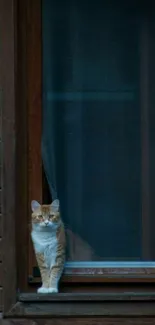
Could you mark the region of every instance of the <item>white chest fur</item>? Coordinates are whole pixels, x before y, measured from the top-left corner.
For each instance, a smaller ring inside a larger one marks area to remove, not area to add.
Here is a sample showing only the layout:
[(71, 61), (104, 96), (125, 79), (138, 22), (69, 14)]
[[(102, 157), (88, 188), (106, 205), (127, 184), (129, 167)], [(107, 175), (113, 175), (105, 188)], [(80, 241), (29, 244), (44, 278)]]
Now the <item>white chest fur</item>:
[(50, 267), (54, 264), (55, 264), (57, 249), (57, 242), (56, 233), (54, 232), (41, 232), (33, 230), (31, 234), (32, 239), (34, 246), (35, 252), (44, 254), (45, 264), (48, 266), (46, 267)]

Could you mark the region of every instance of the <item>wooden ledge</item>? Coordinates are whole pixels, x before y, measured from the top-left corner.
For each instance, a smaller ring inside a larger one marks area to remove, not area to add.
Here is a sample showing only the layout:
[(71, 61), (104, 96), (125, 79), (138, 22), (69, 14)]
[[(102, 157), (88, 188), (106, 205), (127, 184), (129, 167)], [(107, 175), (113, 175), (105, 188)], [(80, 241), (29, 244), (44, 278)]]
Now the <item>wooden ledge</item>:
[(55, 317), (59, 318), (66, 317), (112, 317), (155, 317), (155, 293), (135, 293), (131, 292), (117, 293), (112, 293), (77, 293), (79, 294), (71, 293), (48, 294), (23, 293), (18, 296), (19, 300), (6, 316), (14, 318), (15, 317), (21, 317), (19, 318), (28, 317), (42, 317), (51, 318)]
[(155, 301), (155, 292), (147, 292), (143, 293), (139, 292), (133, 292), (127, 291), (129, 292), (117, 293), (116, 292), (110, 293), (69, 293), (47, 294), (27, 293), (23, 293), (19, 294), (18, 299), (21, 302), (59, 302), (74, 302), (82, 302), (87, 301), (85, 302), (106, 301), (133, 301), (131, 300), (138, 301)]
[(127, 317), (129, 318), (123, 317), (114, 317), (116, 318), (110, 317), (100, 317), (93, 316), (89, 317), (74, 317), (68, 318), (70, 317), (59, 318), (55, 319), (54, 317), (52, 318), (47, 318), (43, 317), (38, 319), (33, 317), (33, 318), (29, 318), (18, 319), (20, 318), (5, 319), (1, 320), (0, 324), (3, 325), (154, 325), (155, 323), (155, 318), (153, 317), (133, 317)]

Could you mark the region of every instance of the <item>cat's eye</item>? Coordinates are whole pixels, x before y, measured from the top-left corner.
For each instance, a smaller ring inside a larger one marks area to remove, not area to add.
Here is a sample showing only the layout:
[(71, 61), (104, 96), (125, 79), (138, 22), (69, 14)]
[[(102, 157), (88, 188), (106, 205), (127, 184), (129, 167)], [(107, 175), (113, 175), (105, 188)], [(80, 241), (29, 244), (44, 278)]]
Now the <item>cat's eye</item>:
[(57, 222), (58, 221), (58, 217), (54, 215), (53, 220), (53, 221)]
[(38, 215), (37, 218), (38, 219), (42, 219), (42, 215)]
[(49, 217), (52, 218), (54, 217), (54, 214), (50, 214)]

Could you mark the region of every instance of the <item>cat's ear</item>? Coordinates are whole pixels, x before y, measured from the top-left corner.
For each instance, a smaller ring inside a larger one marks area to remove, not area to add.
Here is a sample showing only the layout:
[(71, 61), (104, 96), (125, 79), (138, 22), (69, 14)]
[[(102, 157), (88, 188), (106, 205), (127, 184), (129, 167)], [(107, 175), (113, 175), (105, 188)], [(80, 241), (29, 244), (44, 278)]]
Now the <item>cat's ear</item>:
[(37, 209), (40, 208), (40, 205), (37, 201), (33, 200), (31, 202), (31, 208), (33, 212)]
[(57, 212), (59, 209), (59, 201), (60, 200), (56, 199), (51, 203), (51, 207), (54, 212)]

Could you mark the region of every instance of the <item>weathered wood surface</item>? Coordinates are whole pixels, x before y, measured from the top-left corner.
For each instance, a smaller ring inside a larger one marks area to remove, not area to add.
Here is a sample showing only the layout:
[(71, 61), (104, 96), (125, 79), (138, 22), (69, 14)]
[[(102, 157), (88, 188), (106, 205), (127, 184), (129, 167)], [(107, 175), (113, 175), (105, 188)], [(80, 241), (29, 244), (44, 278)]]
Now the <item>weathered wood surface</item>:
[[(17, 201), (15, 205), (19, 207), (16, 210), (16, 223), (21, 231), (16, 232), (16, 241), (18, 249), (16, 250), (17, 264), (18, 282), (18, 286), (21, 290), (26, 291), (27, 289), (27, 278), (28, 256), (28, 243), (27, 238), (29, 230), (28, 223), (28, 219), (29, 215), (28, 210), (28, 165), (28, 140), (27, 111), (28, 111), (27, 106), (27, 63), (28, 58), (27, 57), (27, 17), (29, 10), (28, 5), (28, 1), (27, 0), (23, 1), (18, 1), (18, 19), (17, 42), (18, 63), (17, 76), (17, 82), (18, 92), (17, 103), (16, 126), (17, 137), (16, 140), (17, 168), (18, 172), (16, 174), (16, 195)], [(22, 262), (20, 261), (22, 256)]]
[[(31, 201), (35, 199), (41, 203), (42, 203), (42, 165), (41, 148), (42, 126), (42, 61), (42, 45), (41, 14), (42, 16), (41, 7), (41, 0), (27, 0), (27, 13), (28, 11), (27, 20), (27, 109), (28, 131), (28, 199), (28, 210), (29, 220), (30, 222), (31, 210)], [(28, 262), (29, 274), (32, 274), (32, 269), (36, 262), (35, 256), (29, 230), (28, 255)]]
[(15, 319), (1, 320), (1, 325), (154, 325), (155, 323), (155, 318), (130, 318), (132, 317), (126, 318), (103, 318), (92, 316), (94, 317), (88, 318), (63, 318), (55, 319), (57, 318), (49, 319), (44, 318), (42, 319), (34, 319), (36, 318), (30, 319)]
[(75, 293), (67, 293), (49, 294), (45, 294), (41, 295), (36, 293), (23, 293), (18, 296), (19, 301), (22, 302), (61, 302), (88, 302), (111, 301), (155, 301), (155, 292), (144, 292), (146, 293), (138, 292), (138, 293), (128, 291), (130, 292), (118, 293)]
[(119, 301), (114, 302), (110, 301), (96, 301), (92, 302), (88, 301), (77, 302), (73, 301), (68, 303), (64, 302), (52, 301), (54, 302), (24, 302), (26, 303), (19, 302), (11, 309), (7, 316), (12, 317), (50, 317), (48, 318), (55, 317), (93, 317), (94, 315), (98, 316), (111, 317), (155, 317), (155, 302), (150, 301), (144, 302), (136, 301), (132, 301), (128, 302), (124, 301), (120, 303)]
[[(21, 290), (25, 291), (29, 290), (28, 281), (28, 275), (32, 274), (33, 266), (36, 265), (36, 261), (30, 237), (30, 230), (31, 200), (35, 199), (41, 202), (42, 200), (42, 170), (41, 147), (41, 133), (42, 117), (41, 119), (42, 109), (41, 105), (42, 97), (41, 56), (41, 0), (26, 0), (24, 1), (18, 1), (18, 30), (17, 32), (18, 40), (17, 44), (18, 48), (18, 61), (17, 82), (18, 88), (17, 109), (18, 113), (16, 117), (16, 128), (18, 136), (16, 140), (17, 146), (17, 155), (18, 169), (16, 187), (18, 202), (17, 216), (16, 217), (18, 226), (22, 230), (17, 233), (17, 242), (18, 248), (17, 252), (18, 272), (18, 284)], [(21, 261), (21, 255), (22, 257), (22, 264)]]
[(2, 214), (0, 212), (0, 239), (2, 236), (2, 232), (3, 234), (2, 227)]
[(0, 287), (0, 311), (2, 311), (3, 307), (3, 289), (4, 288)]
[(3, 252), (2, 249), (3, 251), (2, 238), (0, 238), (0, 239), (0, 263), (2, 260)]
[[(3, 151), (2, 163), (3, 185), (3, 194), (1, 199), (1, 211), (3, 218), (3, 251), (6, 252), (3, 256), (3, 284), (4, 288), (3, 293), (3, 299), (5, 310), (9, 310), (11, 306), (15, 303), (16, 297), (16, 275), (15, 252), (15, 141), (16, 137), (15, 130), (15, 74), (16, 70), (15, 61), (16, 54), (15, 45), (15, 37), (16, 33), (15, 28), (15, 10), (16, 12), (15, 0), (0, 0), (0, 37), (2, 46), (0, 52), (0, 79), (1, 97), (2, 119), (2, 124), (3, 128), (2, 133)], [(2, 304), (2, 290), (1, 288), (0, 293)]]
[(2, 271), (3, 273), (2, 266), (2, 262), (0, 262), (0, 287), (2, 287), (2, 281), (3, 283), (2, 278)]
[(0, 164), (0, 190), (2, 187), (2, 166)]
[(2, 189), (0, 187), (0, 214), (2, 210)]

